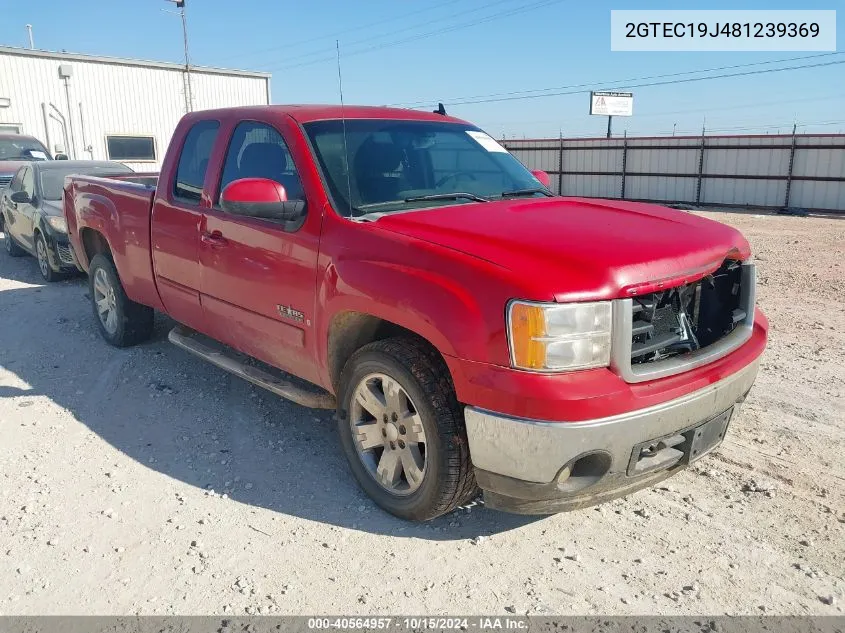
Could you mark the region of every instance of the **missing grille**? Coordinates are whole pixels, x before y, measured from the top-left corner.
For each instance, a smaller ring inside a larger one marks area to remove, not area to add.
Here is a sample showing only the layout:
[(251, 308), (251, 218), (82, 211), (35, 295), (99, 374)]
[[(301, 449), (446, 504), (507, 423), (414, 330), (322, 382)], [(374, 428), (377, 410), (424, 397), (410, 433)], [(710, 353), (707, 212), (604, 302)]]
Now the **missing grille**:
[(738, 324), (746, 318), (746, 312), (741, 309), (742, 269), (740, 262), (727, 259), (720, 268), (696, 282), (634, 298), (632, 305), (632, 331), (631, 364), (651, 363), (705, 348), (731, 333)]

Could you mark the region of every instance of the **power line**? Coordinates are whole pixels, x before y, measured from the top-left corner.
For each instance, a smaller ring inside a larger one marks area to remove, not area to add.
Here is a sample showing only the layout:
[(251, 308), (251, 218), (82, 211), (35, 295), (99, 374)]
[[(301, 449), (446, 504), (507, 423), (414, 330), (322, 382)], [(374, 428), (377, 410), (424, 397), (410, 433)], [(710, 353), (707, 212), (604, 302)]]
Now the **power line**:
[[(687, 75), (749, 67), (818, 58), (845, 54), (845, 52), (826, 53), (802, 56), (781, 59), (747, 63), (695, 70), (609, 81), (593, 81), (586, 83), (547, 88), (529, 89), (516, 91), (459, 97), (451, 99), (440, 99), (445, 103), (456, 105), (468, 100), (521, 95), (528, 95), (532, 93), (545, 93), (550, 91), (610, 85), (620, 87), (629, 87), (621, 85), (627, 82), (678, 77)], [(421, 107), (429, 105), (430, 100), (422, 100), (390, 105), (409, 107)], [(544, 96), (541, 94), (533, 96)]]
[(237, 59), (294, 47), (318, 41), (336, 38), (349, 33), (363, 30), (423, 13), (432, 11), (444, 6), (455, 4), (455, 0), (447, 0), (442, 2), (410, 12), (397, 15), (373, 22), (351, 27), (326, 35), (293, 42), (286, 42), (284, 44), (263, 49), (242, 52), (222, 59), (223, 62), (233, 59)]
[[(468, 21), (437, 30), (415, 35), (397, 40), (379, 44), (345, 54), (345, 57), (367, 53), (434, 36), (489, 22), (502, 17), (506, 17), (534, 9), (561, 2), (564, 0), (543, 0), (486, 16), (479, 20)], [(283, 70), (312, 65), (333, 59), (332, 57), (325, 57), (307, 62), (271, 68), (268, 70)]]
[[(688, 83), (718, 79), (763, 74), (837, 65), (845, 63), (845, 60), (820, 63), (770, 69), (765, 69), (735, 73), (729, 73), (664, 81), (628, 84), (617, 86), (617, 88), (636, 88), (678, 84)], [(458, 105), (500, 102), (579, 94), (587, 94), (591, 90), (574, 90), (547, 93), (535, 95), (528, 95), (472, 100), (443, 102), (453, 106)]]
[(792, 99), (772, 101), (759, 101), (748, 104), (738, 104), (729, 106), (680, 110), (659, 112), (642, 115), (637, 115), (638, 119), (649, 117), (662, 116), (680, 114), (702, 113), (717, 112), (731, 110), (736, 110), (766, 106), (796, 103), (813, 101), (818, 102), (845, 98), (845, 93), (838, 94), (809, 97), (797, 99)]
[[(349, 42), (345, 42), (344, 46), (346, 47), (364, 44), (400, 33), (414, 30), (422, 26), (427, 26), (464, 15), (476, 13), (480, 10), (484, 10), (502, 4), (514, 2), (516, 0), (497, 0), (487, 3), (483, 8), (475, 7), (439, 18), (428, 21), (424, 25), (416, 24), (394, 30), (389, 33), (384, 33)], [(323, 48), (286, 58), (284, 67), (296, 67), (301, 64), (288, 64), (288, 62), (320, 55), (325, 55), (330, 51), (336, 50), (333, 48)], [(349, 53), (344, 53), (344, 57), (348, 57)]]
[[(474, 26), (512, 15), (562, 2), (564, 0), (542, 0), (537, 2), (487, 16), (481, 19), (461, 23), (434, 31), (428, 32), (397, 40), (380, 44), (344, 54), (345, 57), (363, 54), (434, 36)], [(306, 62), (263, 69), (268, 71), (285, 70), (302, 67), (333, 60), (333, 57), (324, 57)]]

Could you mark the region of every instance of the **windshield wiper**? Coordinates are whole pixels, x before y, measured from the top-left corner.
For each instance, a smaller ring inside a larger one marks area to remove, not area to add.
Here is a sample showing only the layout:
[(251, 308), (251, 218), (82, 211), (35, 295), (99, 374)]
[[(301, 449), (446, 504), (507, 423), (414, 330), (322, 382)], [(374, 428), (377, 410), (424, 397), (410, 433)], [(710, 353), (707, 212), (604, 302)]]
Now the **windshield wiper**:
[(544, 188), (527, 188), (510, 191), (502, 192), (501, 196), (502, 198), (513, 197), (518, 197), (536, 194), (537, 193), (542, 193), (548, 197), (552, 197), (554, 195), (551, 192)]
[(454, 192), (450, 193), (432, 194), (407, 198), (403, 201), (406, 202), (432, 201), (441, 200), (453, 200), (466, 199), (478, 202), (490, 202), (489, 199), (478, 195), (466, 192)]
[[(376, 210), (380, 208), (399, 204), (425, 201), (452, 200), (466, 199), (478, 202), (490, 202), (490, 199), (467, 192), (454, 192), (452, 193), (432, 194), (420, 196), (410, 197), (403, 200), (397, 200), (365, 204), (352, 207), (352, 212), (355, 219), (367, 221), (371, 219), (376, 219), (387, 213), (401, 211), (401, 209), (396, 209), (391, 211), (381, 212)], [(364, 211), (369, 211), (360, 215), (355, 215)]]
[(382, 207), (399, 204), (403, 204), (406, 200), (394, 200), (392, 201), (387, 201), (375, 203), (364, 204), (353, 207), (353, 211), (362, 211), (366, 209), (369, 209)]

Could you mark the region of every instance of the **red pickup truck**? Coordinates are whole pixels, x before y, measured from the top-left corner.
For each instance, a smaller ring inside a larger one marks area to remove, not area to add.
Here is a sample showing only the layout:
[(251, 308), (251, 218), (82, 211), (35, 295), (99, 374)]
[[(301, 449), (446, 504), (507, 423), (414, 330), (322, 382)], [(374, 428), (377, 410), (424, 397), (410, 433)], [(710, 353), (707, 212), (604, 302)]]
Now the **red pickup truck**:
[(648, 486), (680, 470), (717, 446), (755, 379), (767, 336), (767, 320), (755, 306), (755, 270), (745, 238), (728, 226), (657, 205), (553, 196), (545, 173), (530, 172), (492, 138), (469, 123), (442, 114), (372, 107), (266, 106), (194, 112), (180, 121), (158, 177), (69, 177), (65, 184), (64, 210), (78, 267), (88, 272), (94, 314), (104, 339), (115, 346), (134, 345), (150, 336), (155, 309), (177, 320), (170, 341), (256, 384), (307, 406), (336, 408), (340, 442), (359, 485), (384, 509), (406, 519), (425, 520), (445, 513), (483, 492), (486, 506), (514, 512), (542, 514), (588, 506)]

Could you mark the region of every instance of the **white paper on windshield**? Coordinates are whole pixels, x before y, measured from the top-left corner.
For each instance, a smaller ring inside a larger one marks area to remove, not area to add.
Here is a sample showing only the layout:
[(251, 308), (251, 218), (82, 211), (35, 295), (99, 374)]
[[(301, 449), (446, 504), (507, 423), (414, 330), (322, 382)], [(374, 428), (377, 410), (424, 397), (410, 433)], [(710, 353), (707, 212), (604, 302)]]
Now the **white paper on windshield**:
[(477, 142), (485, 149), (489, 152), (496, 152), (507, 153), (507, 150), (503, 147), (495, 140), (484, 132), (476, 131), (467, 131), (466, 133)]
[(32, 157), (39, 160), (47, 160), (47, 155), (43, 152), (39, 150), (27, 150), (31, 157)]

